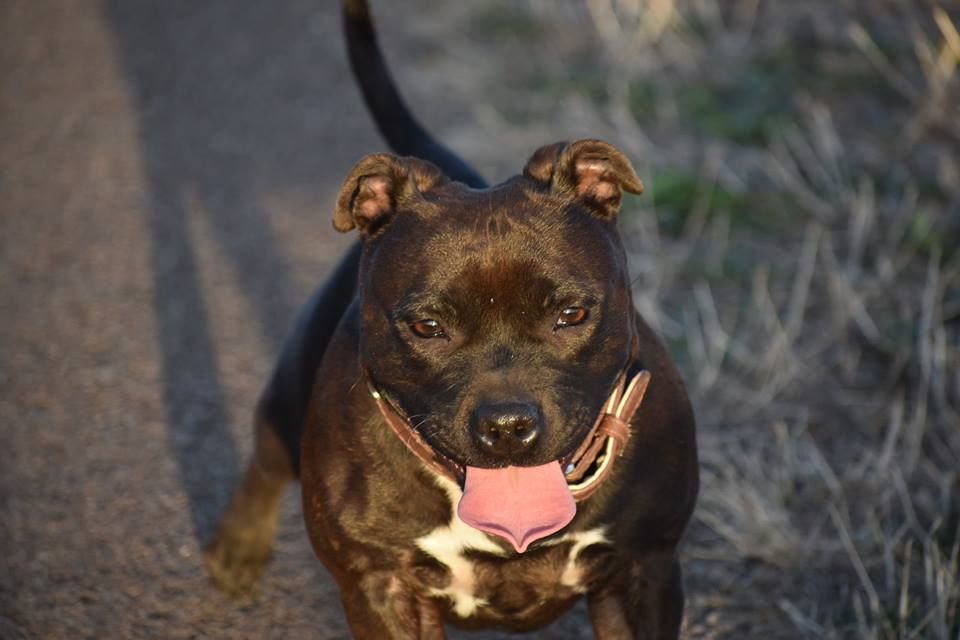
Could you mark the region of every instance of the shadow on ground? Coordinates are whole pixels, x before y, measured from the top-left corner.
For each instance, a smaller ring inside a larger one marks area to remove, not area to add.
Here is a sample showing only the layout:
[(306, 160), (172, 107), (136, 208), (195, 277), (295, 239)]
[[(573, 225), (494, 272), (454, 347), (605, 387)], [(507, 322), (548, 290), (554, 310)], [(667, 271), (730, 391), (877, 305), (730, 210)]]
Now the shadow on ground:
[[(302, 161), (317, 152), (304, 148), (310, 130), (328, 98), (318, 77), (298, 78), (289, 73), (272, 72), (298, 51), (297, 68), (320, 69), (326, 62), (311, 30), (311, 15), (303, 2), (235, 3), (224, 0), (194, 5), (163, 1), (108, 0), (104, 11), (114, 32), (124, 72), (135, 102), (147, 188), (144, 210), (149, 230), (154, 297), (153, 305), (162, 357), (165, 405), (168, 413), (169, 441), (189, 501), (195, 531), (201, 542), (209, 537), (239, 469), (237, 450), (230, 433), (224, 392), (218, 375), (214, 340), (191, 232), (198, 214), (228, 260), (264, 341), (276, 352), (296, 305), (289, 259), (275, 237), (258, 193), (280, 181), (308, 186), (315, 177)], [(218, 19), (229, 15), (228, 25)]]

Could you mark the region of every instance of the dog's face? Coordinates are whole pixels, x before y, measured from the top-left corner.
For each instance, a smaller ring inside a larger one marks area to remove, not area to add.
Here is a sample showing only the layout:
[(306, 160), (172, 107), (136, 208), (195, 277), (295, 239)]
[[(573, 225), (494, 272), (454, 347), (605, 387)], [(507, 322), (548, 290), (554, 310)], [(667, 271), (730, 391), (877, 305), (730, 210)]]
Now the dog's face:
[(438, 451), (460, 464), (478, 467), (533, 466), (564, 458), (576, 448), (591, 426), (633, 347), (633, 310), (624, 253), (614, 223), (623, 190), (638, 192), (643, 189), (627, 159), (609, 144), (593, 141), (547, 146), (533, 155), (523, 174), (489, 190), (475, 191), (446, 180), (431, 164), (384, 155), (371, 156), (358, 163), (342, 190), (334, 223), (342, 230), (358, 226), (366, 238), (361, 270), (361, 359), (372, 382)]

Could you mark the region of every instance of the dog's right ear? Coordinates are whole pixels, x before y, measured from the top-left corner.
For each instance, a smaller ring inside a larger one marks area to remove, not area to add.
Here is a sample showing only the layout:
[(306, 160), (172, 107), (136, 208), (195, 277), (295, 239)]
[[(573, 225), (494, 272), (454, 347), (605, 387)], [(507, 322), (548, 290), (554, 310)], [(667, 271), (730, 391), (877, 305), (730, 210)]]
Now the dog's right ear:
[(609, 220), (615, 218), (620, 209), (623, 192), (638, 194), (643, 193), (643, 185), (627, 157), (614, 146), (600, 140), (586, 139), (570, 143), (556, 143), (538, 149), (529, 160), (524, 170), (524, 175), (548, 187), (556, 194), (576, 200), (598, 217)]
[(434, 164), (414, 158), (399, 158), (390, 154), (381, 153), (365, 156), (353, 168), (339, 191), (332, 224), (338, 231), (345, 232), (355, 228), (365, 235), (371, 235), (384, 224), (399, 210), (422, 200), (422, 194), (446, 181), (445, 176)]

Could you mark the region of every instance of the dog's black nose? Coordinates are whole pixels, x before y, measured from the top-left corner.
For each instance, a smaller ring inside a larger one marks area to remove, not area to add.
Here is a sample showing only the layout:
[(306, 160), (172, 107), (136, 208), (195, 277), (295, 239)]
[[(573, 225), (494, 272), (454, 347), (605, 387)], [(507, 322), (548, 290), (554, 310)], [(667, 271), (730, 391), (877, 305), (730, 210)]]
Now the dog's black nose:
[(472, 427), (474, 436), (484, 451), (499, 458), (509, 458), (520, 454), (530, 449), (535, 443), (542, 428), (543, 419), (540, 409), (537, 405), (524, 403), (483, 404), (473, 412)]

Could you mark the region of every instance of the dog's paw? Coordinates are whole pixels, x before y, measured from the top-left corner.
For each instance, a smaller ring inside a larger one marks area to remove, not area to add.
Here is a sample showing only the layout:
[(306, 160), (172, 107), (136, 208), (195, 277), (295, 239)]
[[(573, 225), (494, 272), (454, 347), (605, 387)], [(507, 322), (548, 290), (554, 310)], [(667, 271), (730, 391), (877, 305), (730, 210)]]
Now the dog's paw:
[(272, 535), (260, 531), (238, 534), (229, 528), (222, 528), (204, 550), (205, 564), (216, 587), (232, 598), (244, 600), (252, 599), (256, 594), (258, 583), (272, 555)]

